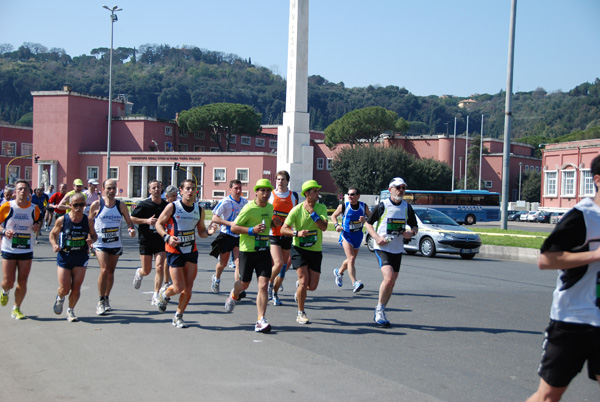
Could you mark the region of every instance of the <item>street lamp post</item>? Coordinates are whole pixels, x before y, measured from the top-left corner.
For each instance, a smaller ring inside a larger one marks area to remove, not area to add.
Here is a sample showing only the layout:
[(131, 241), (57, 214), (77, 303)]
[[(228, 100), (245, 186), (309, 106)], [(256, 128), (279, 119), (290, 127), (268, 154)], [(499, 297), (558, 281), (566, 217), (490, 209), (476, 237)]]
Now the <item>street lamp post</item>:
[(110, 179), (110, 159), (111, 145), (112, 123), (112, 66), (113, 44), (113, 32), (114, 22), (119, 21), (115, 12), (123, 10), (116, 5), (111, 8), (103, 4), (103, 8), (104, 8), (111, 12), (111, 41), (110, 45), (109, 66), (109, 93), (108, 97), (109, 102), (108, 111), (108, 123), (107, 146), (107, 168), (106, 179)]
[(461, 157), (463, 156), (459, 157), (459, 183), (462, 177), (462, 163), (463, 157)]
[(518, 199), (520, 202), (521, 198), (521, 190), (522, 166), (523, 163), (521, 162), (519, 162), (519, 184)]

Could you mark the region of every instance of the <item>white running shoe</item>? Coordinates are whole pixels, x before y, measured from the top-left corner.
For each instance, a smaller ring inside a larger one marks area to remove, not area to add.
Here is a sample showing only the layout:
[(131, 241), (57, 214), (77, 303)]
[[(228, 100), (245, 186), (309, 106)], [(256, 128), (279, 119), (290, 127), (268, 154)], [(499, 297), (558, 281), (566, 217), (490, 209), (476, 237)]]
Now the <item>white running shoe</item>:
[(74, 314), (74, 310), (73, 309), (69, 309), (68, 308), (66, 317), (69, 322), (77, 322), (79, 321), (78, 317)]
[(227, 312), (231, 312), (233, 311), (235, 307), (236, 301), (232, 296), (231, 294), (230, 294), (225, 303), (225, 309)]
[(98, 302), (96, 313), (98, 315), (102, 315), (100, 316), (106, 315), (106, 308), (104, 303), (104, 299)]
[(182, 315), (176, 314), (173, 318), (172, 325), (176, 327), (177, 328), (188, 328), (188, 326), (182, 318)]
[(54, 306), (54, 313), (58, 315), (62, 314), (63, 310), (63, 307), (65, 299), (60, 299), (58, 295), (57, 294), (56, 300)]
[(302, 324), (309, 324), (310, 322), (306, 315), (304, 311), (299, 311), (297, 317), (297, 323)]
[(137, 268), (133, 279), (133, 286), (135, 289), (139, 289), (141, 285), (143, 277), (142, 277), (139, 273), (140, 268)]
[(270, 324), (266, 321), (265, 317), (263, 317), (258, 321), (256, 323), (255, 328), (255, 332), (260, 332), (265, 333), (270, 332), (271, 328)]
[(211, 285), (211, 289), (214, 294), (218, 294), (220, 290), (220, 279), (217, 279), (215, 275), (213, 273)]

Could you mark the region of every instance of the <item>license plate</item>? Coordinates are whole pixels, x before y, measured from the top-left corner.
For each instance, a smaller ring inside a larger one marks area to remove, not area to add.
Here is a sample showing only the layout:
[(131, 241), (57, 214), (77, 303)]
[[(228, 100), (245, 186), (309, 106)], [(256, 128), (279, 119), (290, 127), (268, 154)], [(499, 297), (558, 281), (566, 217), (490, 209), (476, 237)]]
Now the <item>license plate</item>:
[(471, 249), (460, 249), (460, 253), (465, 254), (469, 254), (473, 253), (473, 250)]

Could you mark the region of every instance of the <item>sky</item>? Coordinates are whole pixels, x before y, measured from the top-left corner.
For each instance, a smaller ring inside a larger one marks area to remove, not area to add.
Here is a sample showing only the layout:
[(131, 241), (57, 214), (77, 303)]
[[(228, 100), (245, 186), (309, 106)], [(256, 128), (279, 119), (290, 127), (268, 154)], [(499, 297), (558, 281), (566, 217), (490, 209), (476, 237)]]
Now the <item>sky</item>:
[[(309, 75), (319, 75), (334, 83), (343, 82), (346, 87), (389, 86), (403, 87), (417, 96), (440, 95), (469, 96), (473, 94), (495, 94), (507, 88), (508, 50), (511, 0), (312, 0), (309, 6)], [(185, 45), (237, 55), (286, 77), (289, 10), (289, 0), (172, 0), (168, 2), (153, 0), (117, 0), (113, 3), (91, 0), (0, 0), (0, 44), (11, 44), (15, 50), (25, 42), (39, 43), (48, 48), (62, 48), (72, 57), (89, 53), (93, 48), (110, 47), (110, 12), (101, 7), (117, 5), (122, 9), (114, 26), (114, 47), (138, 47), (144, 44), (166, 44), (176, 48)], [(532, 91), (541, 86), (548, 92), (567, 91), (584, 82), (593, 82), (600, 74), (600, 0), (519, 0), (517, 5), (514, 65), (513, 92)]]

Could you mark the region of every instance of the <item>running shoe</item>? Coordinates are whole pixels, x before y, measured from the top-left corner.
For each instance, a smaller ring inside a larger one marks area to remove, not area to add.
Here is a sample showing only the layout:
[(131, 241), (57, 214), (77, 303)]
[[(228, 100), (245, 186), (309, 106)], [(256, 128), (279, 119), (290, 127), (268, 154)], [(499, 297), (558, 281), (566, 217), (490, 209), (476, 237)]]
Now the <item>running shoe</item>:
[(110, 305), (109, 299), (107, 295), (105, 298), (105, 311), (108, 312), (109, 312), (113, 310), (111, 306)]
[(306, 315), (304, 311), (299, 311), (296, 319), (297, 323), (302, 324), (309, 324), (310, 322)]
[(211, 289), (214, 294), (218, 294), (220, 290), (220, 279), (217, 279), (215, 275), (213, 273), (211, 285)]
[(135, 289), (139, 289), (141, 285), (143, 277), (142, 277), (139, 273), (140, 268), (137, 268), (133, 279), (133, 286)]
[(265, 317), (263, 317), (258, 321), (256, 323), (255, 328), (255, 332), (259, 332), (266, 333), (270, 332), (271, 328), (270, 324), (266, 321)]
[(299, 285), (299, 281), (297, 279), (296, 284), (296, 290), (294, 294), (294, 300), (297, 304), (298, 299), (297, 301), (297, 293)]
[(151, 306), (158, 306), (158, 294), (156, 293), (154, 293), (151, 300)]
[(238, 296), (238, 297), (237, 301), (241, 301), (242, 299), (246, 297), (246, 293), (245, 290), (242, 290)]
[(178, 314), (176, 314), (173, 318), (172, 325), (176, 327), (177, 328), (188, 328), (188, 324), (183, 320), (182, 315)]
[(158, 297), (157, 310), (162, 313), (166, 312), (168, 301), (164, 290), (161, 290), (158, 295)]
[(268, 283), (268, 287), (267, 292), (268, 296), (268, 300), (272, 300), (273, 296), (273, 283)]
[(4, 293), (3, 289), (1, 292), (0, 290), (0, 305), (5, 306), (7, 305), (9, 299), (9, 295), (8, 293)]
[(11, 317), (17, 320), (21, 320), (26, 318), (26, 316), (21, 312), (19, 307), (14, 307), (11, 314)]
[(282, 304), (279, 297), (278, 297), (277, 293), (274, 293), (273, 295), (272, 302), (273, 306), (281, 306)]
[(96, 313), (98, 315), (102, 315), (100, 316), (106, 315), (106, 307), (104, 301), (104, 299), (103, 299), (98, 302)]
[(374, 316), (374, 320), (377, 325), (381, 326), (386, 327), (390, 326), (390, 322), (387, 320), (384, 309), (382, 308), (376, 308), (375, 311)]
[(355, 281), (353, 287), (353, 293), (358, 293), (362, 288), (363, 290), (364, 286), (360, 280), (359, 281)]
[(342, 277), (343, 275), (339, 273), (339, 269), (335, 269), (334, 268), (333, 273), (335, 277), (335, 283), (338, 287), (342, 287), (343, 285), (343, 279)]
[(232, 296), (231, 294), (230, 294), (225, 303), (225, 309), (227, 312), (231, 312), (233, 311), (235, 307), (236, 301)]
[(56, 300), (54, 306), (54, 313), (58, 315), (62, 314), (63, 310), (63, 307), (65, 299), (60, 299), (58, 295), (57, 294)]
[(66, 317), (69, 322), (77, 322), (79, 321), (78, 317), (74, 314), (74, 310), (72, 309), (67, 309), (67, 312)]

